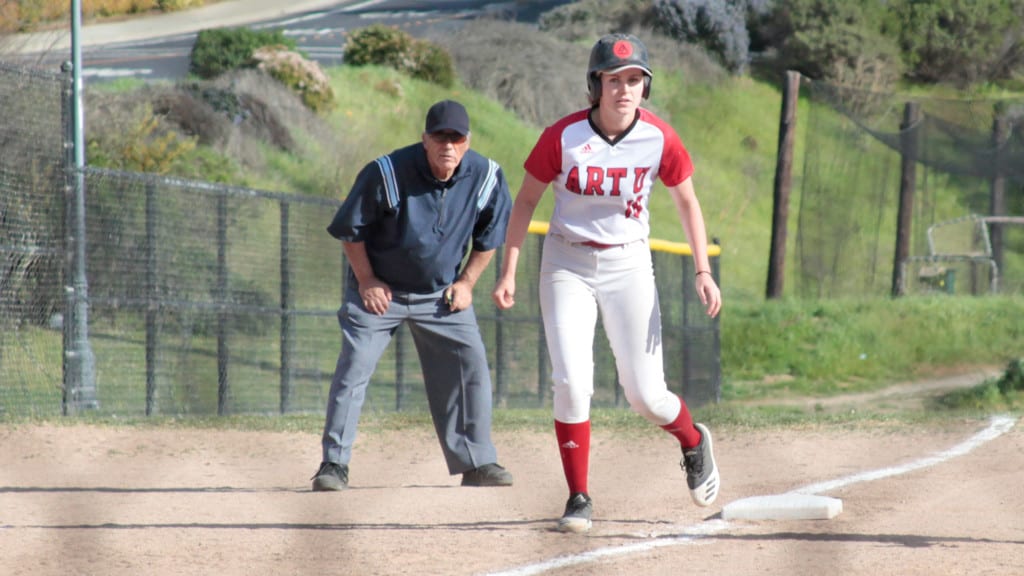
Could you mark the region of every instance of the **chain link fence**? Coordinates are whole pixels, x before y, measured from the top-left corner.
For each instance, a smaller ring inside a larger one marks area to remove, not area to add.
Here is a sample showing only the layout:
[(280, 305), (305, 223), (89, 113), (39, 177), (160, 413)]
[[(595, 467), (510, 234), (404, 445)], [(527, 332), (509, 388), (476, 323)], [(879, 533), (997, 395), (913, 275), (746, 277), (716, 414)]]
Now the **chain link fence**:
[[(63, 292), (66, 256), (66, 210), (69, 198), (65, 155), (66, 129), (71, 120), (67, 104), (71, 86), (69, 78), (0, 64), (0, 107), (4, 120), (0, 122), (0, 414), (51, 412), (60, 410), (63, 363), (60, 314), (64, 307)], [(45, 383), (45, 389), (39, 393), (28, 382)]]
[[(68, 160), (71, 90), (70, 77), (0, 64), (0, 255), (0, 417), (71, 414), (86, 410), (108, 415), (271, 414), (323, 411), (342, 338), (335, 315), (342, 299), (345, 262), (340, 244), (324, 231), (340, 201), (88, 167), (77, 174)], [(498, 408), (535, 407), (550, 403), (549, 367), (536, 291), (542, 236), (534, 234), (521, 258), (518, 306), (501, 312), (489, 300), (495, 276), (485, 276), (477, 285), (474, 304), (489, 355)], [(719, 400), (720, 374), (718, 320), (707, 318), (694, 291), (692, 260), (683, 246), (664, 243), (655, 250), (655, 266), (662, 298), (666, 368), (669, 385), (695, 406)], [(409, 333), (402, 327), (379, 364), (367, 395), (367, 410), (426, 409), (418, 358)], [(88, 304), (88, 344), (95, 359), (95, 387), (83, 395), (68, 363), (76, 353), (68, 334), (78, 297)], [(598, 331), (594, 406), (623, 406), (608, 342)], [(72, 286), (75, 237), (67, 224), (78, 181), (85, 189), (85, 263), (87, 287)], [(714, 275), (720, 276), (717, 250), (712, 259)], [(494, 262), (489, 273), (496, 274), (501, 262)]]

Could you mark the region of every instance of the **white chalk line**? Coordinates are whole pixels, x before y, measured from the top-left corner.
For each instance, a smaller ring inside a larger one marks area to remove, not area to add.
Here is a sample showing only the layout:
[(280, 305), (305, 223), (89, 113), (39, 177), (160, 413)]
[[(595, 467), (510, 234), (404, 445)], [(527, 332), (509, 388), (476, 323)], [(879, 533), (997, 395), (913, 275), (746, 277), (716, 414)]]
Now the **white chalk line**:
[[(680, 532), (669, 535), (655, 535), (653, 540), (619, 546), (600, 548), (578, 554), (563, 556), (498, 572), (487, 573), (483, 576), (530, 576), (543, 573), (554, 569), (587, 563), (607, 558), (645, 552), (662, 547), (694, 543), (702, 539), (724, 531), (730, 528), (730, 523), (717, 519), (698, 524), (682, 527)], [(988, 427), (949, 449), (906, 464), (852, 475), (837, 479), (809, 485), (786, 493), (811, 495), (829, 491), (855, 484), (903, 474), (938, 464), (966, 454), (1009, 431), (1015, 425), (1016, 419), (1005, 415), (991, 417)]]
[(599, 559), (645, 552), (657, 548), (695, 542), (704, 537), (723, 531), (729, 526), (726, 521), (717, 519), (695, 525), (682, 527), (682, 532), (671, 535), (654, 536), (655, 540), (619, 546), (600, 548), (575, 555), (558, 557), (537, 563), (518, 567), (506, 571), (490, 573), (486, 576), (528, 576), (542, 573), (554, 569), (591, 562)]
[(892, 476), (899, 475), (941, 463), (966, 454), (987, 442), (996, 438), (1010, 430), (1015, 423), (1015, 419), (1007, 416), (995, 416), (991, 418), (989, 426), (963, 442), (951, 448), (933, 455), (902, 465), (865, 472), (833, 480), (817, 483), (793, 490), (786, 494), (803, 494), (812, 495), (830, 491), (856, 483), (876, 480)]

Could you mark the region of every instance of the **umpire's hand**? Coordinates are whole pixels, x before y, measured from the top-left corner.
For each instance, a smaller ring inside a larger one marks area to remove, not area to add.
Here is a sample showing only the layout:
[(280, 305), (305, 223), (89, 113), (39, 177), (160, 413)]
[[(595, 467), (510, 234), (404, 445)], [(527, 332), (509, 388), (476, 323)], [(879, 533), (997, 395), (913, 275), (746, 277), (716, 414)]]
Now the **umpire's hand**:
[(383, 315), (388, 309), (392, 298), (392, 294), (389, 285), (375, 278), (364, 285), (360, 283), (360, 295), (362, 299), (363, 305), (366, 310), (378, 316)]

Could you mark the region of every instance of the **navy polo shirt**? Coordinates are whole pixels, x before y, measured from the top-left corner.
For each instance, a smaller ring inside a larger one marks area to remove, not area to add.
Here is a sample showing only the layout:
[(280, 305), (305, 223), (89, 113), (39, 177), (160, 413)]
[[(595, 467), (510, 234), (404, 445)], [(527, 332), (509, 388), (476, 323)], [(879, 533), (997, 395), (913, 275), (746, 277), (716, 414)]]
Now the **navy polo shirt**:
[[(471, 150), (467, 151), (451, 179), (443, 183), (432, 175), (422, 142), (393, 151), (367, 164), (358, 175), (352, 188), (327, 229), (332, 236), (343, 241), (364, 243), (374, 273), (394, 290), (423, 294), (440, 291), (454, 282), (468, 250), (487, 251), (503, 246), (512, 201), (503, 172), (497, 163)], [(356, 281), (349, 267), (350, 281)]]

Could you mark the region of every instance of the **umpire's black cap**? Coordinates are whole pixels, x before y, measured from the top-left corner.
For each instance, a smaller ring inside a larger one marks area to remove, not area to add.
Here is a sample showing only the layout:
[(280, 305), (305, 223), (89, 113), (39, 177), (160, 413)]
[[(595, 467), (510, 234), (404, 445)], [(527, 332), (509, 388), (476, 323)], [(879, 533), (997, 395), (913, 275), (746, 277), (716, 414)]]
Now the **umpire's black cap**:
[(459, 103), (451, 100), (444, 100), (434, 104), (429, 110), (426, 117), (425, 128), (426, 133), (433, 133), (445, 130), (453, 131), (465, 136), (470, 132), (468, 115), (465, 108)]

